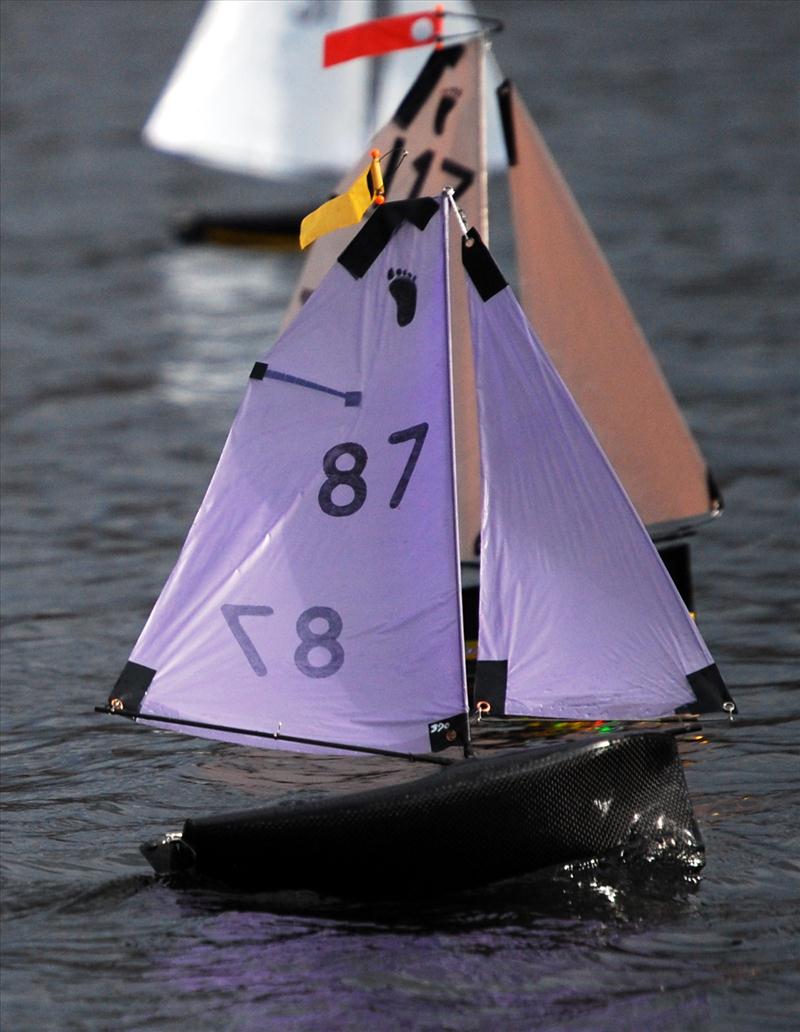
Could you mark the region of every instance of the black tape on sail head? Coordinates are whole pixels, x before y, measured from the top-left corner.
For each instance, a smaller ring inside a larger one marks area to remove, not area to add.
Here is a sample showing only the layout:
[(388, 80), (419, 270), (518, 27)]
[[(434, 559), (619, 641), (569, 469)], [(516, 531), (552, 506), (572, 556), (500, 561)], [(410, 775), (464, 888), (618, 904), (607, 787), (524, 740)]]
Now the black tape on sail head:
[(437, 86), (446, 69), (455, 67), (461, 59), (465, 50), (464, 45), (454, 45), (433, 52), (410, 88), (394, 115), (393, 122), (402, 129), (407, 129), (415, 119), (430, 96)]
[(109, 697), (108, 703), (113, 709), (115, 701), (121, 702), (128, 713), (138, 713), (145, 694), (156, 674), (156, 670), (128, 660)]
[(483, 301), (488, 301), (507, 286), (507, 282), (495, 262), (476, 230), (472, 228), (462, 240), (462, 260), (466, 271)]
[(686, 676), (697, 701), (693, 703), (688, 703), (676, 709), (675, 713), (708, 713), (719, 712), (723, 710), (732, 713), (737, 712), (735, 704), (716, 665), (713, 663)]
[(428, 727), (430, 747), (431, 751), (435, 753), (452, 746), (466, 746), (469, 741), (469, 732), (468, 717), (466, 713), (461, 713), (452, 717), (431, 723)]
[(439, 202), (429, 197), (387, 203), (378, 208), (357, 235), (339, 256), (338, 261), (351, 275), (355, 280), (363, 277), (388, 243), (395, 231), (405, 222), (409, 222), (423, 232), (433, 216), (439, 210)]
[(476, 676), (474, 692), (476, 707), (483, 703), (488, 704), (489, 708), (487, 715), (496, 716), (505, 716), (508, 667), (508, 660), (478, 660), (476, 664)]

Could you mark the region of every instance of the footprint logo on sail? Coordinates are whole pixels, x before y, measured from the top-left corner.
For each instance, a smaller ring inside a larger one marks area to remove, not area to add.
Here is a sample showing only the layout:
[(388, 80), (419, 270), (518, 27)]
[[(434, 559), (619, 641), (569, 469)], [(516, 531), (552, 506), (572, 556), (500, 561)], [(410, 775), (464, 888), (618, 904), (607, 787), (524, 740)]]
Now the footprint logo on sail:
[(390, 268), (388, 272), (389, 292), (396, 304), (397, 323), (401, 327), (409, 325), (414, 318), (416, 311), (417, 295), (416, 276), (407, 270)]

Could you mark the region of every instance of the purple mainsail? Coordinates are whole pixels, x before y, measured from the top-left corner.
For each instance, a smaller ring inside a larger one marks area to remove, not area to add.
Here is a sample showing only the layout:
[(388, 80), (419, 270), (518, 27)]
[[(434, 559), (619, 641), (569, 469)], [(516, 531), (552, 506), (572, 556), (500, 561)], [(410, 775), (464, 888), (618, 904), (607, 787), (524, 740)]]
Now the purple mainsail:
[(527, 714), (578, 719), (636, 719), (733, 707), (713, 660), (619, 480), (478, 235), (473, 230), (462, 246), (467, 271), (478, 397), (483, 487), (480, 617), (476, 698), (490, 704), (492, 714)]
[[(164, 727), (245, 744), (297, 748), (296, 742), (254, 738), (221, 727), (348, 745), (418, 752), (458, 741), (452, 726), (464, 727), (466, 710), (455, 507), (446, 277), (446, 226), (437, 201), (412, 203), (413, 222), (404, 220), (384, 248), (369, 250), (374, 228), (402, 215), (394, 205), (386, 205), (328, 274), (286, 332), (255, 367), (216, 471), (175, 567), (112, 694), (130, 712), (162, 718)], [(170, 720), (193, 722), (187, 729)]]

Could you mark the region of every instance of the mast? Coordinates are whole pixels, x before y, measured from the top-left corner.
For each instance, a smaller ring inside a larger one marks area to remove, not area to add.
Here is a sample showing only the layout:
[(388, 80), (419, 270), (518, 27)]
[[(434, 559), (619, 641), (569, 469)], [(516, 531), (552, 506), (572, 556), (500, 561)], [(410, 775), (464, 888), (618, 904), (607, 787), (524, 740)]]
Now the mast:
[[(453, 533), (451, 554), (454, 566), (454, 574), (457, 585), (457, 611), (460, 643), (464, 641), (464, 616), (462, 604), (461, 553), (461, 538), (459, 522), (458, 459), (456, 431), (455, 389), (452, 308), (452, 281), (450, 227), (450, 209), (455, 207), (452, 188), (445, 188), (441, 195), (442, 232), (445, 269), (445, 313), (447, 352), (450, 443), (450, 458), (452, 473), (452, 489)], [(466, 663), (466, 654), (463, 647), (460, 652), (464, 710), (468, 715), (470, 706), (467, 688)], [(468, 757), (471, 753), (469, 719), (462, 734), (464, 755)]]

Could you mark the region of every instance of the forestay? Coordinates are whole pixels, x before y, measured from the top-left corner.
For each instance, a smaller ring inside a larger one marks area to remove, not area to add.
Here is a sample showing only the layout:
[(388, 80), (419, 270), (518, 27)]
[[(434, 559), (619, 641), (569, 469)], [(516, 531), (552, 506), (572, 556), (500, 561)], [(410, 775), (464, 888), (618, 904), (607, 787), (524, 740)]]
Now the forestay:
[(477, 699), (490, 704), (493, 715), (524, 714), (582, 719), (641, 719), (686, 712), (722, 710), (731, 701), (711, 656), (616, 474), (479, 237), (472, 230), (462, 249), (469, 276), (469, 302), (476, 362), (484, 502), (481, 536), (481, 582)]
[[(446, 227), (435, 200), (420, 201), (368, 269), (336, 264), (288, 330), (255, 366), (218, 466), (180, 556), (111, 697), (111, 709), (162, 717), (170, 729), (169, 718), (358, 746), (422, 753), (464, 739), (466, 704), (456, 531), (446, 285)], [(193, 727), (192, 733), (245, 744), (297, 748), (297, 744)], [(396, 207), (387, 203), (374, 219), (395, 218)]]

